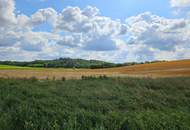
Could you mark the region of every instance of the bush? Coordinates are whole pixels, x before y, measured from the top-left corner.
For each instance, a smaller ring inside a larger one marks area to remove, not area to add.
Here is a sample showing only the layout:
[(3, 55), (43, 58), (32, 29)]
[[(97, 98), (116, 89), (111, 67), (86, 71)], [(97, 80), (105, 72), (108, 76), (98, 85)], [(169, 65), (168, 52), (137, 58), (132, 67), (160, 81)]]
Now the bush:
[(64, 77), (62, 77), (61, 80), (64, 81), (67, 79)]
[(84, 80), (89, 80), (96, 79), (96, 77), (94, 76), (81, 76), (81, 79)]
[(109, 78), (105, 75), (101, 75), (100, 74), (99, 79), (107, 79)]
[[(30, 81), (34, 82), (38, 81), (38, 77), (37, 79), (35, 76), (29, 78)], [(23, 79), (26, 80), (26, 78)]]

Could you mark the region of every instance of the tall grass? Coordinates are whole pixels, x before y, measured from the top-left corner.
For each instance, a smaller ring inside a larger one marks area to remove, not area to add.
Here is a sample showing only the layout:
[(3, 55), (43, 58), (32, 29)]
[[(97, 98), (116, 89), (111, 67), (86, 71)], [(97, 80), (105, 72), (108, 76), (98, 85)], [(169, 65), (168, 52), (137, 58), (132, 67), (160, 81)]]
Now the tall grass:
[(39, 81), (35, 78), (27, 79), (0, 79), (0, 129), (5, 130), (190, 130), (190, 78), (172, 78), (158, 79), (140, 78), (142, 79), (134, 78), (109, 78), (105, 77), (99, 78), (90, 78), (84, 77), (84, 80), (53, 80), (55, 81), (45, 80)]

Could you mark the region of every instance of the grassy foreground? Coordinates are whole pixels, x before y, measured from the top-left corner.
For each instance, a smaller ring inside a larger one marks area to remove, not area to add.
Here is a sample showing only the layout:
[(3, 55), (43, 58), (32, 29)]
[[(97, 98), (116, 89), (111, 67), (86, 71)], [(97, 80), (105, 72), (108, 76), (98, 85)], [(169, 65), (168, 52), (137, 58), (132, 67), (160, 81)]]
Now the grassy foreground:
[(110, 78), (102, 77), (97, 79), (89, 78), (85, 78), (82, 80), (52, 81), (48, 80), (39, 81), (34, 78), (29, 80), (19, 79), (0, 79), (0, 129), (5, 130), (190, 130), (190, 78), (174, 78), (156, 79), (118, 78)]

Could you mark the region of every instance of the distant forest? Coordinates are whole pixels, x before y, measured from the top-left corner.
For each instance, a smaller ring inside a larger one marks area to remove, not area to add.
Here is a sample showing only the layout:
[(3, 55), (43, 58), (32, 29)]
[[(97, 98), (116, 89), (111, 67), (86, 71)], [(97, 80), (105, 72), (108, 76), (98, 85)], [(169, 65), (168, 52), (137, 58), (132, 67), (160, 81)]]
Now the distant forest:
[(0, 65), (9, 65), (16, 66), (29, 67), (33, 67), (50, 68), (88, 68), (93, 69), (104, 68), (108, 68), (117, 67), (133, 65), (139, 64), (150, 63), (159, 62), (163, 62), (165, 61), (160, 61), (144, 62), (136, 63), (138, 62), (121, 63), (112, 63), (103, 61), (95, 60), (88, 60), (80, 59), (62, 58), (58, 58), (60, 59), (50, 60), (43, 60), (27, 61), (29, 62), (23, 61), (0, 61)]

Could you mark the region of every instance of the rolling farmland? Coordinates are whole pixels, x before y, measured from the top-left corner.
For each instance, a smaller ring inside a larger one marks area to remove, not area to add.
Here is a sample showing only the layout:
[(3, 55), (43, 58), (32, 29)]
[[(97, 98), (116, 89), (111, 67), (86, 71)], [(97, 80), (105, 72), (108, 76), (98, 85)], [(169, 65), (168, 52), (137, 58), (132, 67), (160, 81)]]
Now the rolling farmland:
[(190, 76), (190, 60), (182, 60), (178, 61), (160, 62), (156, 63), (144, 64), (130, 66), (113, 68), (101, 69), (74, 69), (54, 68), (42, 68), (22, 67), (13, 66), (1, 65), (0, 68), (0, 77), (9, 78), (25, 78), (36, 77), (39, 79), (52, 79), (52, 78), (56, 79), (60, 79), (64, 77), (68, 79), (80, 79), (82, 75), (83, 76), (93, 76), (106, 75), (112, 77), (116, 77), (120, 76), (123, 77), (127, 76), (138, 77), (154, 77), (152, 78), (161, 77), (171, 77), (186, 76)]
[(110, 71), (119, 72), (121, 74), (127, 74), (131, 76), (137, 76), (160, 77), (168, 77), (185, 76), (190, 76), (190, 60), (181, 60), (179, 61), (175, 61), (163, 62), (147, 64), (138, 65), (123, 67), (112, 69), (110, 69)]

